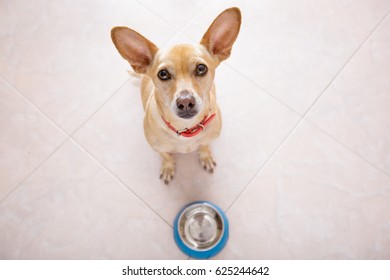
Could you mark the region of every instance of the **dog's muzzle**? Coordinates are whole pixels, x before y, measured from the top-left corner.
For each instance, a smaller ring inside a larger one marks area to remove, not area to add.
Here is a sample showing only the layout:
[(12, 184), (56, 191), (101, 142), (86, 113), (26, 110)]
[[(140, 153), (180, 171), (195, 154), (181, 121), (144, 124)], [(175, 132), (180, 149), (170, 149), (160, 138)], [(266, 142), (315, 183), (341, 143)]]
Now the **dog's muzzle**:
[(179, 96), (176, 100), (176, 113), (180, 118), (184, 118), (186, 119), (191, 118), (197, 115), (198, 112), (197, 107), (196, 101), (193, 95), (189, 91), (185, 90), (181, 92)]

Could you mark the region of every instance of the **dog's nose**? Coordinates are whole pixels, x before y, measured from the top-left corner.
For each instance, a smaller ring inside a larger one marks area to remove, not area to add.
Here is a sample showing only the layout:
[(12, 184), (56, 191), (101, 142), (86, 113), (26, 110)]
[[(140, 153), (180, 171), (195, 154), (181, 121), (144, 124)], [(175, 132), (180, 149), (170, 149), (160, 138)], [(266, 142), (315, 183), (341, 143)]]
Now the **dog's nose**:
[(191, 95), (186, 95), (188, 94), (181, 96), (179, 96), (176, 101), (177, 108), (181, 111), (186, 112), (190, 111), (195, 107), (196, 103), (195, 98)]

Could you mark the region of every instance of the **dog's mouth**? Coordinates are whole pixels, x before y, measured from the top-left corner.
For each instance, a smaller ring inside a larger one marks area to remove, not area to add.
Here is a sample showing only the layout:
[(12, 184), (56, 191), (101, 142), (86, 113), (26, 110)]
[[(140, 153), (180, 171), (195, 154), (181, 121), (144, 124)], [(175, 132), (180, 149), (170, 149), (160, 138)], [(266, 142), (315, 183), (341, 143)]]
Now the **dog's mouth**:
[(176, 107), (175, 111), (177, 116), (184, 119), (188, 119), (192, 118), (197, 115), (199, 111), (198, 109), (199, 107), (197, 103), (196, 99), (193, 94), (190, 94), (189, 91), (185, 90), (180, 93), (180, 94), (175, 103)]
[(198, 110), (192, 109), (194, 110), (188, 111), (177, 111), (176, 114), (178, 117), (185, 119), (190, 119), (197, 115), (198, 114)]

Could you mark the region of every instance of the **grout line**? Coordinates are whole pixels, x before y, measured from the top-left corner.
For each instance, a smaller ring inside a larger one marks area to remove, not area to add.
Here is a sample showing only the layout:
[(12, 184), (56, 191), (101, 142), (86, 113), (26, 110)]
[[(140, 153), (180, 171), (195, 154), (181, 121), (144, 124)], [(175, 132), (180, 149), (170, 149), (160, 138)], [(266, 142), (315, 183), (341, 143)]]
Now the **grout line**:
[(22, 184), (33, 174), (55, 153), (67, 142), (70, 137), (70, 135), (64, 130), (44, 112), (40, 107), (35, 104), (10, 83), (7, 79), (0, 75), (0, 80), (4, 83), (23, 100), (29, 104), (32, 108), (42, 115), (44, 119), (54, 126), (59, 132), (63, 134), (64, 139), (58, 146), (54, 148), (55, 149), (31, 170), (33, 171), (30, 172), (17, 182), (13, 188), (8, 192), (4, 198), (0, 200), (0, 205), (4, 201)]
[(73, 133), (69, 134), (64, 130), (45, 113), (37, 106), (33, 103), (26, 97), (7, 80), (0, 75), (0, 80), (2, 80), (14, 91), (24, 100), (30, 104), (33, 108), (37, 110), (51, 123), (61, 132), (64, 134), (65, 138), (51, 153), (47, 156), (30, 172), (25, 176), (7, 193), (5, 197), (0, 200), (0, 204), (4, 201), (13, 193), (31, 176), (55, 154), (62, 147), (69, 141), (70, 141), (77, 146), (100, 167), (106, 172), (114, 178), (121, 186), (126, 188), (126, 190), (130, 191), (142, 204), (148, 208), (170, 227), (173, 228), (168, 221), (167, 221), (161, 216), (151, 207), (146, 203), (133, 191), (122, 181), (116, 176), (98, 160), (85, 148), (74, 139), (73, 136), (75, 134), (95, 115), (99, 112), (101, 108), (105, 106), (128, 82), (132, 80), (132, 77), (128, 78), (125, 82), (122, 83), (120, 87), (115, 90), (104, 103), (99, 106)]
[(70, 138), (69, 136), (68, 136), (48, 155), (35, 167), (34, 167), (32, 171), (30, 172), (20, 180), (18, 182), (6, 195), (3, 199), (0, 200), (0, 204), (2, 203), (24, 183), (27, 179), (31, 176), (44, 164), (52, 157), (52, 155), (56, 153), (60, 148), (64, 146), (65, 142), (66, 144)]
[(243, 77), (249, 81), (254, 85), (266, 93), (274, 99), (281, 104), (285, 106), (295, 113), (302, 117), (306, 116), (312, 108), (319, 100), (333, 83), (337, 79), (339, 75), (346, 67), (349, 63), (355, 56), (358, 52), (367, 42), (377, 30), (383, 23), (390, 14), (390, 9), (379, 21), (377, 25), (376, 24), (370, 33), (364, 38), (361, 44), (357, 48), (350, 56), (347, 60), (336, 73), (333, 78), (329, 81), (325, 87), (316, 98), (309, 107), (303, 114), (298, 112), (269, 91), (264, 87), (260, 84), (256, 82), (249, 77), (243, 73), (228, 61), (224, 64), (238, 73)]
[(114, 92), (103, 104), (96, 109), (94, 113), (93, 113), (74, 131), (68, 139), (72, 142), (91, 159), (101, 168), (117, 181), (118, 183), (138, 199), (144, 206), (150, 210), (155, 214), (164, 222), (171, 228), (173, 228), (168, 221), (167, 221), (148, 204), (137, 194), (124, 182), (118, 177), (107, 167), (90, 153), (86, 147), (85, 147), (74, 138), (75, 134), (94, 116), (99, 112), (101, 108), (105, 106), (110, 100), (116, 96), (121, 89), (124, 88), (127, 83), (134, 79), (133, 77), (130, 77), (116, 90)]
[[(189, 25), (191, 23), (192, 23), (195, 18), (209, 6), (216, 0), (209, 1), (206, 5), (205, 5), (201, 8), (200, 8), (198, 12), (193, 15), (181, 28), (177, 29), (176, 26), (173, 25), (167, 21), (158, 14), (153, 10), (150, 8), (146, 6), (144, 6), (142, 2), (138, 0), (135, 1), (147, 10), (152, 13), (167, 24), (174, 30), (177, 32), (172, 38), (170, 41), (173, 39), (186, 29)], [(169, 41), (167, 42), (168, 44), (169, 42)]]
[(65, 130), (49, 116), (46, 112), (33, 102), (14, 86), (7, 79), (0, 75), (0, 80), (1, 80), (9, 87), (14, 91), (24, 100), (36, 110), (49, 122), (54, 126), (67, 137), (69, 138), (70, 137), (78, 131), (89, 119), (94, 115), (105, 105), (112, 99), (112, 97), (116, 95), (118, 91), (122, 89), (126, 83), (130, 81), (133, 78), (131, 77), (127, 79), (116, 89), (113, 92), (102, 104), (98, 106), (96, 110), (85, 120), (71, 133), (69, 133)]
[(289, 132), (284, 138), (278, 146), (271, 154), (262, 165), (259, 170), (252, 178), (247, 185), (239, 194), (229, 206), (227, 207), (225, 212), (227, 213), (231, 208), (248, 189), (249, 189), (253, 182), (265, 168), (277, 154), (287, 141), (295, 132), (297, 128), (305, 119), (302, 116), (297, 122), (290, 130)]
[(117, 95), (119, 91), (123, 89), (127, 83), (131, 81), (133, 78), (134, 77), (130, 77), (124, 81), (104, 102), (95, 109), (93, 113), (89, 114), (91, 115), (83, 121), (70, 135), (70, 137), (73, 137), (86, 123), (102, 109), (113, 97)]
[(123, 187), (133, 195), (145, 206), (149, 209), (155, 214), (170, 227), (173, 228), (168, 221), (167, 221), (148, 204), (137, 194), (124, 182), (118, 177), (107, 167), (90, 153), (86, 147), (85, 147), (74, 138), (75, 134), (95, 115), (99, 112), (101, 108), (105, 106), (110, 100), (116, 96), (121, 89), (124, 88), (127, 83), (133, 79), (133, 77), (131, 77), (125, 81), (104, 103), (95, 110), (95, 112), (88, 117), (71, 135), (68, 139), (74, 143), (77, 146), (101, 168), (110, 175)]
[(117, 89), (114, 92), (102, 105), (97, 108), (93, 114), (89, 117), (71, 134), (67, 132), (59, 125), (46, 114), (40, 107), (35, 104), (10, 83), (7, 79), (0, 75), (0, 80), (2, 81), (25, 101), (37, 111), (50, 123), (56, 128), (57, 128), (59, 132), (63, 134), (64, 139), (58, 146), (54, 148), (55, 149), (39, 163), (33, 168), (34, 169), (16, 183), (16, 185), (8, 192), (4, 198), (0, 200), (0, 205), (4, 201), (15, 191), (31, 176), (48, 160), (50, 159), (52, 155), (56, 153), (68, 140), (73, 139), (72, 136), (75, 133), (98, 111), (129, 81), (132, 79), (130, 78), (128, 79)]
[(304, 119), (309, 122), (320, 130), (325, 134), (340, 144), (361, 159), (367, 163), (386, 176), (390, 177), (390, 174), (383, 170), (374, 163), (364, 157), (354, 150), (344, 142), (322, 128), (313, 121), (306, 117), (312, 111), (316, 104), (320, 101), (324, 94), (345, 69), (350, 62), (355, 58), (357, 54), (369, 41), (383, 24), (390, 15), (390, 9), (387, 12), (374, 28), (367, 36), (360, 45), (351, 56), (348, 60), (338, 72), (335, 76), (323, 91), (316, 99), (313, 103), (307, 110), (303, 116)]
[(379, 28), (384, 22), (388, 16), (390, 12), (390, 10), (386, 12), (386, 13), (379, 21), (369, 33), (366, 37), (356, 49), (350, 56), (347, 60), (341, 67), (339, 70), (329, 82), (326, 86), (316, 98), (302, 116), (305, 118), (320, 100), (327, 91), (332, 84), (338, 79), (340, 75), (354, 58), (355, 58), (357, 54), (367, 43), (369, 41)]
[(247, 76), (238, 69), (236, 68), (232, 65), (227, 62), (223, 64), (239, 74), (242, 77), (251, 83), (251, 84), (259, 89), (268, 95), (269, 95), (269, 97), (273, 99), (277, 102), (286, 107), (296, 114), (301, 117), (303, 117), (302, 113), (297, 112), (297, 111), (285, 103), (270, 92), (265, 88), (251, 79), (251, 78)]
[[(324, 94), (333, 82), (338, 78), (340, 74), (346, 67), (349, 63), (356, 55), (359, 51), (368, 41), (379, 28), (390, 14), (390, 9), (376, 25), (357, 48), (348, 59), (346, 62), (335, 75), (328, 84), (321, 92), (320, 94), (312, 104), (305, 112), (303, 115), (298, 113), (294, 110), (273, 96), (272, 94), (265, 90), (269, 94), (284, 105), (301, 116), (301, 119), (297, 123), (290, 131), (281, 143), (265, 162), (260, 168), (259, 170), (250, 181), (246, 187), (245, 187), (228, 207), (226, 210), (227, 213), (232, 207), (240, 198), (250, 187), (255, 179), (258, 177), (262, 170), (264, 170), (267, 165), (275, 156), (285, 143), (296, 130), (299, 125), (304, 121), (308, 121), (313, 124), (310, 120), (306, 119), (307, 114), (310, 112), (313, 107), (320, 99)], [(325, 134), (329, 136), (336, 141), (341, 144), (350, 151), (351, 151), (361, 159), (368, 163), (383, 174), (389, 177), (389, 175), (372, 163), (358, 154), (339, 140), (334, 137), (320, 128), (321, 131), (325, 132)], [(248, 78), (244, 75), (238, 70), (233, 67), (234, 71), (235, 70), (256, 85), (258, 85)], [(314, 126), (318, 127), (317, 125)]]
[(44, 164), (62, 147), (69, 141), (72, 141), (77, 146), (106, 172), (114, 178), (120, 185), (124, 187), (129, 191), (144, 205), (148, 208), (170, 227), (173, 228), (168, 221), (167, 221), (161, 216), (124, 183), (99, 161), (85, 148), (80, 144), (73, 137), (85, 124), (87, 122), (119, 92), (127, 83), (133, 79), (132, 77), (127, 79), (111, 94), (107, 100), (96, 109), (87, 119), (82, 122), (83, 123), (70, 134), (67, 132), (47, 115), (43, 110), (36, 105), (11, 84), (7, 79), (0, 75), (0, 80), (1, 80), (14, 91), (24, 100), (36, 110), (44, 116), (44, 118), (57, 128), (60, 132), (64, 134), (65, 139), (46, 157), (30, 172), (24, 177), (8, 192), (4, 198), (0, 200), (0, 204), (4, 201), (13, 193), (31, 176)]
[(70, 135), (58, 124), (46, 114), (46, 112), (28, 98), (20, 91), (10, 82), (7, 79), (0, 75), (0, 80), (1, 80), (5, 83), (25, 101), (41, 114), (46, 120), (54, 126), (61, 132), (66, 136), (69, 137)]
[(166, 220), (157, 212), (143, 200), (142, 200), (140, 196), (134, 192), (131, 188), (111, 171), (106, 167), (98, 160), (83, 146), (74, 139), (71, 136), (70, 140), (92, 160), (101, 168), (110, 175), (123, 187), (128, 191), (134, 195), (141, 203), (142, 204), (148, 208), (155, 214), (171, 228), (173, 228), (171, 224)]
[(162, 17), (156, 12), (147, 6), (144, 5), (142, 1), (136, 0), (135, 0), (137, 3), (138, 4), (148, 11), (152, 13), (155, 16), (161, 20), (165, 23), (171, 28), (175, 31), (178, 32), (178, 31), (175, 26), (174, 26), (169, 22)]
[[(185, 29), (200, 15), (207, 7), (211, 6), (211, 4), (215, 2), (215, 0), (211, 0), (213, 1), (210, 1), (205, 5), (192, 17), (190, 19), (179, 31), (178, 33), (180, 33), (184, 32)], [(211, 23), (213, 19), (209, 19), (211, 25)], [(184, 33), (187, 37), (188, 35)], [(206, 32), (206, 30), (203, 31)], [(199, 41), (201, 39), (200, 37)], [(192, 39), (191, 36), (190, 38)]]
[(349, 146), (325, 130), (323, 129), (312, 121), (308, 119), (304, 118), (305, 120), (318, 129), (323, 133), (332, 139), (336, 142), (343, 146), (344, 148), (348, 150), (356, 156), (373, 167), (375, 169), (384, 175), (390, 178), (390, 174), (389, 174), (384, 170), (383, 170), (375, 164), (365, 158), (361, 155), (355, 151)]

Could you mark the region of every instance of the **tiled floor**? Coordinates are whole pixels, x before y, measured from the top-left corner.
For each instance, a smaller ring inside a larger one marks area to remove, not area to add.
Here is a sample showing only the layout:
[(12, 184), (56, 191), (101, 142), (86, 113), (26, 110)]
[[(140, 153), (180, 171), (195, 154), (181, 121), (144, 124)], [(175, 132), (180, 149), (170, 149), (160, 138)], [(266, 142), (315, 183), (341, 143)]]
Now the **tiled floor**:
[[(215, 259), (390, 259), (390, 0), (274, 1), (173, 1), (90, 0), (86, 1), (13, 0), (0, 2), (0, 259), (187, 259), (174, 244), (172, 233), (173, 217), (184, 204), (199, 199), (209, 200), (221, 206), (227, 213), (231, 226), (229, 243)], [(142, 129), (143, 114), (137, 77), (126, 73), (130, 68), (115, 50), (109, 35), (112, 26), (121, 25), (132, 27), (160, 46), (181, 42), (198, 41), (217, 14), (229, 6), (240, 6), (243, 16), (243, 25), (231, 58), (220, 66), (216, 80), (218, 98), (224, 121), (222, 136), (212, 145), (218, 166), (214, 175), (206, 174), (199, 165), (195, 154), (177, 155), (177, 176), (168, 187), (159, 180), (160, 158), (146, 143)]]

